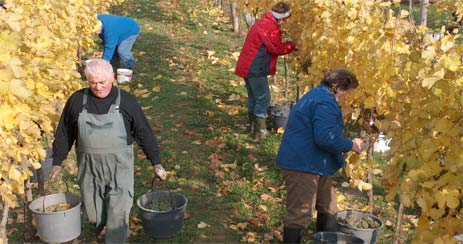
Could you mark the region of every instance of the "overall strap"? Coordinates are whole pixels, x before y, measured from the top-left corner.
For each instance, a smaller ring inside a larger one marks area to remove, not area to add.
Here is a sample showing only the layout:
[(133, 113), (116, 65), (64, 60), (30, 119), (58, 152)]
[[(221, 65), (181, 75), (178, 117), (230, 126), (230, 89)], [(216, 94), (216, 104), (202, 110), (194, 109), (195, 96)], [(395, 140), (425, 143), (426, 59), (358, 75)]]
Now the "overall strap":
[(120, 88), (118, 86), (117, 91), (118, 89), (118, 94), (115, 104), (112, 104), (108, 112), (109, 113), (115, 112), (115, 111), (117, 112), (118, 111), (120, 106), (121, 96)]
[(87, 110), (87, 105), (88, 107), (87, 103), (88, 95), (88, 88), (86, 88), (84, 89), (83, 104), (83, 110), (87, 111), (85, 110)]

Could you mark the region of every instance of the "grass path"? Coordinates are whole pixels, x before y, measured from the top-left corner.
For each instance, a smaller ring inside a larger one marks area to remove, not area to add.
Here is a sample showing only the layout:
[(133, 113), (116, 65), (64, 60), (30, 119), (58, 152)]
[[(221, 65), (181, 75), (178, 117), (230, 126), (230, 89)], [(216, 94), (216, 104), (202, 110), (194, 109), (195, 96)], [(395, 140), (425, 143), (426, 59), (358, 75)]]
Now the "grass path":
[[(232, 212), (217, 194), (217, 178), (209, 167), (209, 156), (217, 149), (213, 143), (206, 145), (206, 141), (215, 137), (218, 129), (216, 123), (212, 126), (207, 113), (217, 113), (217, 108), (213, 100), (208, 84), (220, 82), (217, 76), (224, 73), (223, 78), (229, 76), (229, 68), (221, 65), (208, 68), (207, 51), (220, 47), (228, 50), (231, 45), (241, 44), (242, 40), (226, 32), (219, 31), (214, 33), (204, 15), (199, 1), (170, 1), (134, 0), (125, 2), (123, 7), (115, 10), (137, 19), (142, 27), (142, 33), (134, 49), (138, 60), (137, 69), (140, 74), (135, 83), (130, 85), (132, 92), (147, 90), (150, 94), (138, 97), (142, 105), (146, 108), (145, 112), (152, 121), (161, 146), (163, 164), (171, 173), (167, 183), (158, 187), (183, 192), (188, 197), (187, 216), (181, 234), (172, 239), (162, 240), (147, 239), (144, 235), (140, 235), (140, 223), (131, 224), (137, 234), (130, 238), (130, 242), (159, 242), (194, 243), (204, 242), (217, 243), (230, 243), (239, 242), (239, 237), (225, 226)], [(136, 186), (136, 198), (146, 191), (151, 175), (151, 169), (145, 170), (146, 161), (142, 161)], [(215, 70), (212, 75), (204, 76), (204, 69)], [(207, 227), (202, 229), (197, 227), (203, 221)], [(218, 97), (221, 91), (216, 91)], [(237, 43), (230, 43), (231, 39)]]

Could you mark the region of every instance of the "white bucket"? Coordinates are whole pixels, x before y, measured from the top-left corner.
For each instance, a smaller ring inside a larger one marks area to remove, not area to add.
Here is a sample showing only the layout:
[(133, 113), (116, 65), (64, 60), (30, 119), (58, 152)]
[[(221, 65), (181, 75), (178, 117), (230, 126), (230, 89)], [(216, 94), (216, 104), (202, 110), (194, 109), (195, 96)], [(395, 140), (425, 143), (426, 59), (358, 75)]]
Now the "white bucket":
[(454, 237), (457, 241), (458, 244), (463, 244), (463, 234), (458, 234), (460, 235), (455, 235)]
[(389, 144), (391, 140), (391, 138), (386, 139), (384, 133), (382, 132), (380, 132), (378, 139), (374, 144), (374, 151), (377, 152), (386, 152), (390, 150)]
[(130, 82), (132, 78), (133, 71), (129, 69), (128, 69), (121, 68), (117, 69), (117, 82), (120, 84), (127, 83), (125, 82)]

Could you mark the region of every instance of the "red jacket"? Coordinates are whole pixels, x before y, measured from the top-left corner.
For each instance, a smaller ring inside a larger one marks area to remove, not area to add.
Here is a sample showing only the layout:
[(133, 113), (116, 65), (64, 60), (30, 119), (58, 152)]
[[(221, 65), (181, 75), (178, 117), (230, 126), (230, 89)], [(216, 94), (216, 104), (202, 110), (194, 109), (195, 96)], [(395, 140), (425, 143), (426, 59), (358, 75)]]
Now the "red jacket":
[(259, 20), (253, 25), (248, 33), (244, 44), (236, 65), (235, 74), (238, 76), (246, 78), (249, 77), (265, 77), (268, 75), (275, 75), (278, 56), (287, 54), (294, 50), (295, 46), (292, 42), (283, 42), (281, 38), (281, 31), (276, 20), (270, 12), (265, 15), (265, 17)]

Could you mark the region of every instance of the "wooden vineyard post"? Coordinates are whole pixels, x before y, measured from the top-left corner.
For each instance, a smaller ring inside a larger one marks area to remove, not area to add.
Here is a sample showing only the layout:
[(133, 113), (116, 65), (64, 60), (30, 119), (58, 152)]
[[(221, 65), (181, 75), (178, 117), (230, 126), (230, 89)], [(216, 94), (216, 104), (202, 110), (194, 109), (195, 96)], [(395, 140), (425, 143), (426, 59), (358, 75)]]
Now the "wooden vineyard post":
[(30, 203), (33, 199), (30, 179), (28, 179), (25, 185), (25, 192), (26, 192), (25, 196), (24, 213), (26, 224), (23, 238), (25, 242), (31, 242), (32, 240), (33, 235), (32, 222), (32, 213), (29, 209), (28, 207)]
[[(370, 190), (368, 190), (368, 197), (370, 209), (370, 213), (373, 213), (374, 207), (374, 199), (373, 180), (373, 175), (371, 167), (370, 169), (369, 167), (367, 177), (368, 183), (372, 186)], [(371, 136), (368, 136), (367, 141), (368, 148), (367, 150), (368, 160), (372, 161), (373, 159), (373, 150), (374, 152), (373, 142)]]
[[(44, 180), (45, 176), (43, 174), (42, 166), (41, 168), (37, 170), (37, 178), (39, 194), (44, 195)], [(46, 134), (46, 146), (47, 148), (52, 150), (53, 148), (53, 136), (50, 134)], [(48, 160), (47, 156), (48, 156), (46, 152), (46, 157), (44, 163)]]
[(427, 18), (428, 12), (429, 0), (421, 0), (420, 3), (420, 25), (423, 26), (427, 26)]
[(409, 21), (412, 22), (414, 21), (413, 12), (413, 0), (409, 0)]
[(40, 168), (36, 170), (37, 176), (37, 181), (39, 194), (44, 194), (44, 177), (42, 168)]
[(396, 223), (394, 235), (393, 244), (398, 244), (400, 243), (401, 231), (402, 220), (403, 210), (404, 207), (402, 202), (400, 202), (399, 209), (398, 211)]
[(237, 5), (236, 1), (234, 1), (230, 3), (230, 19), (233, 26), (233, 30), (235, 33), (239, 33), (241, 35), (240, 21), (239, 16), (236, 11)]
[(224, 16), (225, 16), (225, 11), (226, 13), (225, 6), (225, 0), (221, 0), (220, 3), (221, 8)]
[(288, 55), (285, 55), (284, 58), (284, 70), (285, 74), (284, 78), (285, 86), (284, 97), (286, 98), (288, 97), (289, 83), (289, 68), (288, 59)]
[[(374, 205), (374, 195), (373, 186), (368, 192), (369, 203), (370, 209), (370, 213), (373, 213)], [(372, 186), (373, 185), (373, 181), (372, 178), (373, 178), (372, 174), (372, 170), (370, 168), (368, 171), (368, 184), (369, 182)]]
[(256, 19), (254, 14), (253, 13), (245, 12), (243, 13), (246, 24), (246, 25), (248, 29), (249, 30), (254, 23), (255, 23)]
[(6, 227), (8, 219), (9, 211), (9, 206), (6, 204), (2, 204), (3, 208), (2, 217), (0, 225), (0, 244), (8, 243), (8, 240), (6, 234)]

